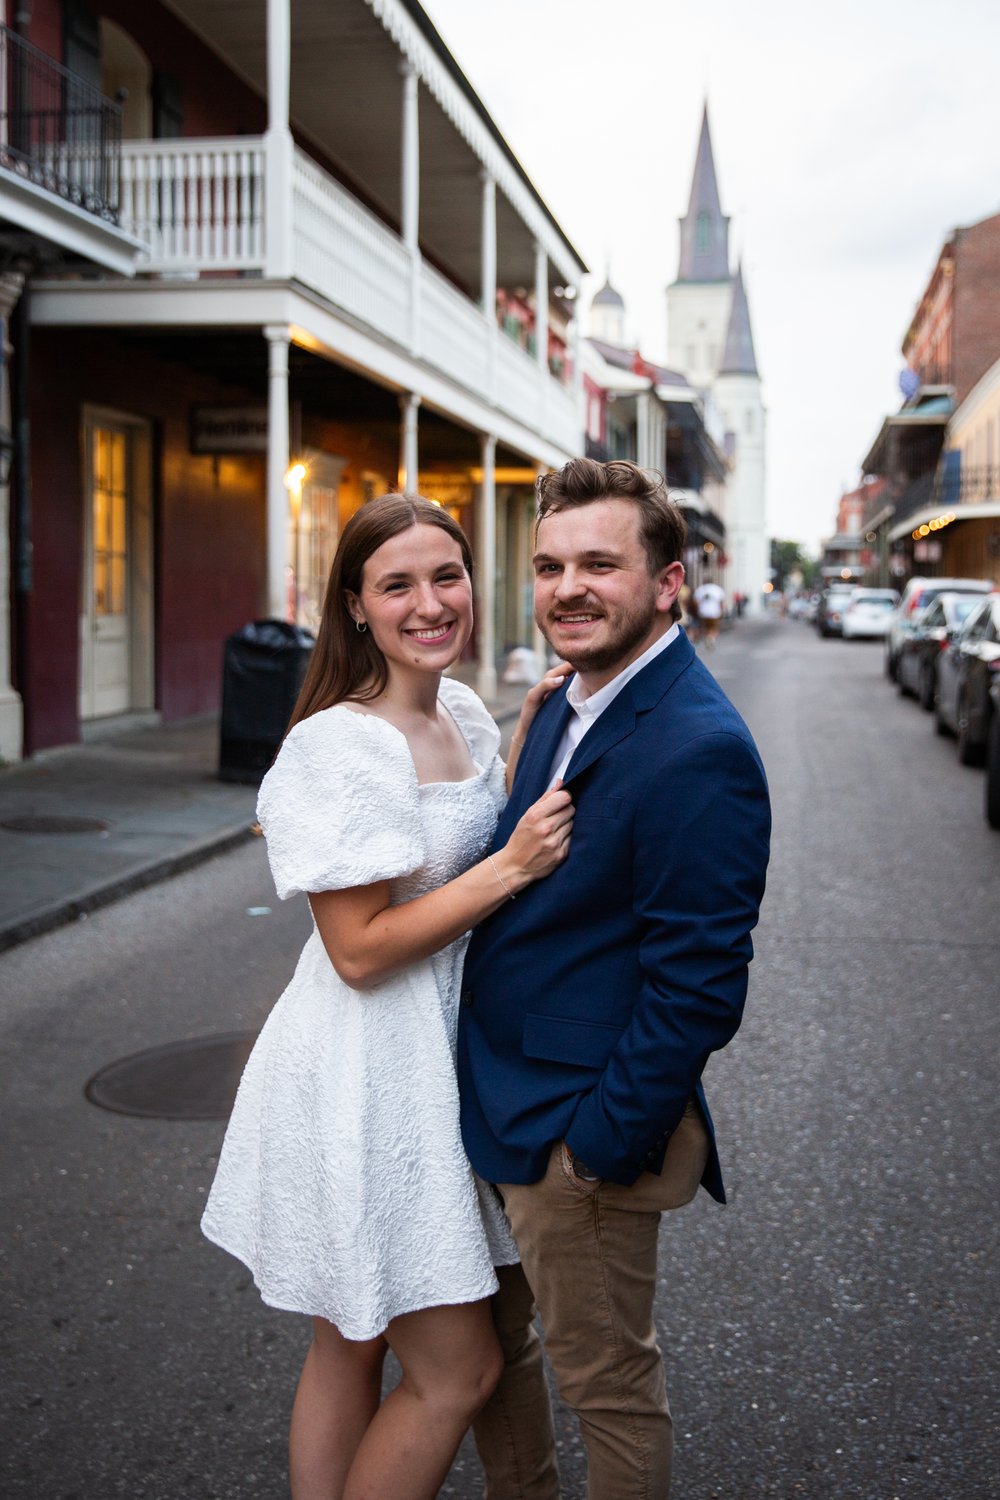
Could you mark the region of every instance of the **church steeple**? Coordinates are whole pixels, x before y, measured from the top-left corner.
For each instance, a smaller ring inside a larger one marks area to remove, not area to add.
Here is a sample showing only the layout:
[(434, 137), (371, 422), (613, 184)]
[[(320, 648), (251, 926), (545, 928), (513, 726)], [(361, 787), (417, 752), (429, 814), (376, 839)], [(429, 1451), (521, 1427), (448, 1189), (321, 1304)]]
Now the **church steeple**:
[(738, 267), (733, 289), (732, 301), (723, 356), (718, 374), (740, 374), (759, 375), (756, 362), (749, 312), (743, 277), (741, 262)]
[(707, 102), (704, 108), (701, 129), (687, 214), (680, 221), (680, 258), (677, 282), (706, 282), (725, 281), (730, 278), (728, 241), (729, 219), (722, 214), (709, 129)]

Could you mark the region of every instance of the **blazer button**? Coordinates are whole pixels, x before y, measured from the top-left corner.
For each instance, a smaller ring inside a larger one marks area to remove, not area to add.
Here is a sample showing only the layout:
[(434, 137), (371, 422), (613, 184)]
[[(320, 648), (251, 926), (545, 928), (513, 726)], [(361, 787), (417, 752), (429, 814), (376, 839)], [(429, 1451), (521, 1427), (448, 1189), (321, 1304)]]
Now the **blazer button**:
[(471, 1007), (474, 1002), (474, 993), (471, 989), (467, 989), (461, 992), (461, 1004), (467, 1007)]

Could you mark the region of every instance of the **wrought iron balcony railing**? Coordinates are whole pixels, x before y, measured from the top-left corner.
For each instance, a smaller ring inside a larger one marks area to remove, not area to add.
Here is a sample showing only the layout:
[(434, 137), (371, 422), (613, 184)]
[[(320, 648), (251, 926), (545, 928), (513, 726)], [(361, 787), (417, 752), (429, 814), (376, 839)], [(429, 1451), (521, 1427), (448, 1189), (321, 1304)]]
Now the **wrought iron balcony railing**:
[(105, 221), (119, 223), (119, 182), (121, 143), (121, 108), (98, 90), (6, 27), (0, 24), (0, 165)]
[[(979, 504), (1000, 500), (1000, 467), (989, 465), (977, 466), (945, 461), (939, 468), (934, 481), (932, 503), (939, 503), (945, 509), (961, 504)], [(953, 459), (958, 454), (948, 453), (945, 459)]]

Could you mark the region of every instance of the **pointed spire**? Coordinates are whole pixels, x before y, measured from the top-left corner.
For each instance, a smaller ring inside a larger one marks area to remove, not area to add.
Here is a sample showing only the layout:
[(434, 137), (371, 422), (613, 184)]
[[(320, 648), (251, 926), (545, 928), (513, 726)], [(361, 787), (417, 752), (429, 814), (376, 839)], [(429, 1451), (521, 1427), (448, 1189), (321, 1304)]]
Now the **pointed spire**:
[(680, 219), (681, 240), (680, 259), (677, 280), (703, 282), (728, 280), (730, 275), (728, 244), (729, 219), (722, 214), (713, 155), (706, 102), (704, 108), (687, 215)]
[(738, 267), (734, 287), (723, 358), (719, 370), (719, 374), (758, 374), (747, 300), (741, 262)]

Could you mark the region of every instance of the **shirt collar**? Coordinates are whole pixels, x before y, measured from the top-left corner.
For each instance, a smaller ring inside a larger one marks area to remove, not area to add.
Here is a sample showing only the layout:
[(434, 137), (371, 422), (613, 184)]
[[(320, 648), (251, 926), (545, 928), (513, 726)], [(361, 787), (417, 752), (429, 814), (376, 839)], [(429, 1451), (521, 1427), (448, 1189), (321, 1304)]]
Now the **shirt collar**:
[(574, 675), (566, 693), (566, 701), (580, 719), (590, 721), (598, 717), (630, 680), (678, 638), (679, 626), (675, 622), (666, 633), (656, 640), (641, 656), (631, 663), (600, 689), (588, 696), (585, 691), (578, 675)]

